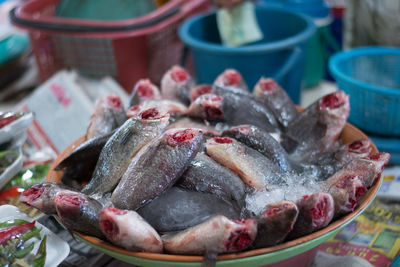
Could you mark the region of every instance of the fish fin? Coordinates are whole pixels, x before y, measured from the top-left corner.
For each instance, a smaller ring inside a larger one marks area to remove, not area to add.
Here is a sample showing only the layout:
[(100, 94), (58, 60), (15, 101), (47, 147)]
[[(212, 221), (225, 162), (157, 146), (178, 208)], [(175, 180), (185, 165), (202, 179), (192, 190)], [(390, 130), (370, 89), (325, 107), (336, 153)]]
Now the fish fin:
[(215, 267), (216, 265), (216, 261), (218, 254), (214, 252), (206, 251), (205, 256), (204, 254), (203, 260), (201, 266), (204, 267)]

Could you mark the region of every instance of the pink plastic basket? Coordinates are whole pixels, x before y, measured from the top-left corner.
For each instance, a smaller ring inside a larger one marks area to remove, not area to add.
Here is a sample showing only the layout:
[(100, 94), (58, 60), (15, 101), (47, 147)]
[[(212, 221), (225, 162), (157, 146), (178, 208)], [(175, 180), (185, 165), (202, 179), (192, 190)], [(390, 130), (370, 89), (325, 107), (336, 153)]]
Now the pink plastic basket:
[(184, 47), (177, 35), (177, 29), (184, 19), (190, 16), (207, 10), (209, 6), (209, 0), (172, 0), (148, 15), (132, 19), (116, 21), (103, 21), (76, 19), (60, 18), (53, 16), (58, 0), (31, 0), (20, 7), (10, 12), (11, 21), (17, 26), (28, 30), (32, 47), (38, 66), (42, 82), (47, 79), (60, 69), (77, 69), (81, 73), (91, 77), (102, 77), (106, 75), (111, 75), (126, 89), (129, 93), (138, 79), (149, 77), (154, 83), (159, 83), (164, 72), (172, 65), (181, 63)]

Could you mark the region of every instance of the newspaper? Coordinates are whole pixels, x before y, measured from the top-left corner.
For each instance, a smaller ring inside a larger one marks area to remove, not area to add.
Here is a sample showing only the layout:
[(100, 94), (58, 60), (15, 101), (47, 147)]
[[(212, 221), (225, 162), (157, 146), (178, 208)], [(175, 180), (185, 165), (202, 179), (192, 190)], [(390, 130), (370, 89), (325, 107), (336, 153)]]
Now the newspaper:
[[(400, 251), (400, 204), (395, 202), (385, 201), (377, 199), (364, 212), (335, 235), (326, 242), (320, 245), (319, 250), (324, 253), (339, 256), (356, 256), (363, 259), (364, 261), (354, 258), (348, 260), (360, 262), (364, 262), (364, 264), (358, 266), (388, 266)], [(318, 264), (319, 256), (321, 259), (321, 254), (318, 254), (315, 260), (316, 264), (313, 266), (323, 266)], [(337, 263), (341, 258), (332, 258)]]
[(78, 75), (76, 71), (67, 71), (63, 70), (56, 74), (40, 86), (18, 106), (20, 110), (29, 111), (34, 111), (35, 117), (32, 126), (28, 128), (27, 132), (28, 138), (27, 145), (31, 148), (41, 151), (47, 151), (56, 155), (63, 150), (76, 139), (84, 134), (89, 124), (89, 120), (96, 101), (100, 97), (112, 93), (118, 95), (126, 106), (128, 102), (128, 95), (112, 78), (108, 77), (98, 80), (91, 80)]

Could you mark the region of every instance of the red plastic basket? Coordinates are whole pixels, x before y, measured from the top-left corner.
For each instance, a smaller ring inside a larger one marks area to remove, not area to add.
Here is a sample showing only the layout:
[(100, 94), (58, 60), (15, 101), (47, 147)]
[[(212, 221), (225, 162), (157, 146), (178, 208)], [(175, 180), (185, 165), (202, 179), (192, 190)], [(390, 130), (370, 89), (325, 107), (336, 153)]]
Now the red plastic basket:
[(209, 0), (172, 0), (148, 15), (132, 19), (116, 21), (103, 21), (76, 19), (60, 18), (53, 16), (58, 0), (33, 0), (10, 12), (11, 21), (17, 26), (28, 30), (32, 47), (38, 66), (42, 82), (47, 79), (60, 69), (78, 69), (82, 74), (92, 77), (102, 77), (106, 75), (112, 75), (129, 93), (138, 79), (149, 77), (154, 83), (159, 83), (164, 72), (174, 64), (180, 64), (183, 57), (184, 47), (177, 35), (177, 29), (184, 19), (197, 13), (206, 11), (209, 6)]

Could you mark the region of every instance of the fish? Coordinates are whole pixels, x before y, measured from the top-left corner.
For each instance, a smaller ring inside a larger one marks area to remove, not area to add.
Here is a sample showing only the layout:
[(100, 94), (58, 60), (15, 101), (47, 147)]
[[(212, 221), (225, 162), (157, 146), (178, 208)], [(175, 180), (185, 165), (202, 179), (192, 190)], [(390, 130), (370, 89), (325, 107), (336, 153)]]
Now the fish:
[(187, 168), (201, 147), (203, 140), (203, 136), (201, 131), (197, 129), (185, 128), (187, 129), (173, 129), (166, 132), (158, 138), (153, 140), (149, 145), (142, 149), (129, 165), (122, 178), (112, 195), (112, 201), (115, 207), (122, 209), (135, 210), (153, 199), (170, 187), (174, 184)]
[(289, 156), (283, 147), (267, 132), (255, 126), (251, 125), (240, 125), (231, 128), (227, 130), (223, 131), (222, 136), (234, 138), (242, 143), (266, 156), (269, 159), (284, 172), (288, 172), (293, 170), (294, 168), (293, 164), (290, 160)]
[(292, 230), (297, 220), (298, 215), (299, 211), (295, 203), (288, 201), (282, 201), (265, 206), (267, 207), (262, 212), (257, 218), (257, 226), (258, 224), (257, 236), (253, 244), (253, 248), (261, 248), (276, 245), (283, 242), (287, 236)]
[(387, 153), (382, 152), (377, 154), (367, 156), (363, 158), (356, 158), (325, 181), (320, 183), (323, 191), (329, 193), (333, 196), (335, 204), (335, 218), (342, 216), (353, 211), (357, 205), (360, 199), (372, 185), (380, 175), (384, 167), (388, 162), (391, 156)]
[(100, 98), (96, 103), (94, 110), (90, 118), (90, 122), (86, 132), (86, 141), (96, 136), (108, 134), (113, 130), (117, 128), (125, 122), (127, 118), (124, 109), (121, 99), (117, 95), (113, 94), (110, 94), (105, 97)]
[(277, 120), (283, 128), (287, 128), (289, 124), (298, 114), (296, 107), (291, 99), (288, 95), (284, 89), (280, 86), (271, 78), (266, 78), (262, 77), (255, 86), (253, 90), (253, 95), (260, 99), (269, 110), (271, 110)]
[(149, 79), (140, 79), (135, 85), (131, 93), (129, 103), (129, 107), (142, 103), (148, 100), (154, 100), (161, 99), (161, 94), (157, 86), (152, 83)]
[(110, 133), (92, 138), (84, 142), (76, 148), (53, 169), (56, 170), (64, 170), (63, 175), (61, 179), (62, 183), (63, 183), (77, 189), (82, 190), (82, 182), (89, 181), (92, 176), (101, 151), (106, 143), (109, 139), (115, 132), (115, 130)]
[(246, 92), (249, 92), (249, 89), (241, 74), (236, 70), (234, 69), (226, 69), (225, 71), (218, 76), (214, 82), (214, 85), (223, 86), (227, 86), (234, 87)]
[(234, 87), (220, 86), (214, 85), (212, 93), (223, 97), (223, 115), (222, 120), (227, 123), (233, 126), (245, 124), (248, 124), (256, 126), (269, 132), (274, 132), (279, 131), (279, 126), (273, 114), (262, 103), (249, 93)]
[(353, 211), (357, 205), (361, 197), (367, 192), (367, 188), (364, 184), (362, 180), (359, 176), (348, 174), (350, 175), (345, 175), (339, 178), (335, 177), (328, 179), (325, 183), (321, 185), (321, 188), (324, 188), (323, 191), (331, 194), (334, 200), (335, 205), (335, 209), (334, 218), (337, 218)]
[(186, 128), (193, 128), (200, 129), (203, 133), (203, 135), (209, 137), (220, 136), (221, 132), (217, 130), (215, 126), (211, 124), (206, 124), (199, 120), (195, 118), (183, 117), (177, 118), (174, 122), (170, 123), (167, 129)]
[(189, 166), (177, 183), (178, 186), (194, 191), (210, 193), (229, 201), (235, 201), (239, 206), (243, 206), (243, 203), (245, 195), (245, 185), (237, 174), (219, 164), (204, 153), (198, 153), (194, 159), (191, 162)]
[(137, 212), (130, 210), (121, 210), (113, 207), (109, 207), (101, 210), (99, 214), (99, 224), (102, 231), (106, 238), (114, 244), (131, 251), (137, 251), (157, 253), (162, 253), (163, 249), (163, 243), (161, 238), (154, 228), (143, 219)]
[(137, 212), (159, 232), (170, 232), (183, 230), (203, 222), (212, 216), (223, 215), (232, 218), (239, 218), (240, 214), (240, 210), (230, 202), (220, 198), (213, 194), (186, 190), (177, 186), (173, 186), (164, 193), (144, 206), (138, 209)]
[(140, 113), (142, 110), (143, 112), (143, 106), (142, 104), (139, 104), (131, 106), (127, 109), (126, 114), (126, 115), (128, 119), (134, 117)]
[(169, 123), (169, 114), (161, 112), (157, 108), (153, 108), (141, 112), (136, 116), (127, 120), (109, 139), (104, 146), (101, 152), (92, 177), (90, 181), (82, 190), (83, 193), (90, 195), (107, 193), (113, 189), (119, 182), (129, 165), (132, 159), (140, 149), (154, 138), (162, 133)]
[(191, 88), (190, 93), (190, 102), (193, 103), (198, 97), (202, 95), (211, 93), (212, 89), (212, 86), (208, 84), (199, 84), (201, 85), (197, 85)]
[(172, 100), (178, 101), (186, 105), (190, 105), (190, 89), (194, 86), (194, 82), (188, 72), (183, 68), (179, 66), (175, 65), (170, 69), (166, 72), (162, 78), (161, 83), (161, 92), (162, 98)]
[(389, 162), (390, 158), (390, 153), (381, 152), (376, 154), (371, 155), (361, 158), (356, 158), (346, 165), (341, 169), (325, 181), (331, 184), (336, 183), (342, 179), (342, 177), (350, 175), (360, 177), (364, 185), (368, 188), (370, 188), (376, 180), (380, 177), (385, 165)]
[(350, 111), (349, 100), (349, 96), (342, 91), (337, 91), (321, 98), (312, 104), (304, 110), (293, 120), (289, 124), (284, 135), (282, 144), (286, 151), (292, 154), (292, 158), (299, 161), (306, 156), (305, 155), (315, 151), (321, 153), (329, 151), (341, 133), (346, 123)]
[(56, 210), (54, 202), (55, 195), (59, 192), (64, 190), (68, 190), (73, 191), (74, 189), (66, 185), (60, 183), (47, 182), (43, 183), (34, 185), (27, 189), (22, 192), (19, 198), (20, 202), (21, 202), (27, 205), (35, 208), (48, 215), (56, 214)]
[(289, 233), (288, 238), (289, 240), (293, 239), (309, 234), (325, 227), (332, 221), (334, 214), (334, 202), (333, 198), (330, 194), (326, 193), (315, 193), (310, 195), (305, 195), (301, 198), (296, 201), (297, 206), (299, 211), (299, 215), (295, 224), (292, 231)]
[(257, 151), (229, 137), (213, 137), (215, 138), (208, 139), (206, 143), (206, 153), (212, 158), (220, 164), (228, 168), (240, 176), (243, 182), (249, 186), (257, 190), (265, 190), (269, 184), (280, 184), (284, 182), (280, 178), (280, 170), (276, 167), (274, 163)]
[(163, 100), (150, 100), (142, 103), (141, 107), (141, 111), (142, 110), (153, 108), (157, 108), (161, 111), (176, 115), (183, 115), (187, 113), (187, 106), (186, 106), (181, 103), (177, 101), (165, 99), (161, 99)]
[(388, 163), (390, 159), (390, 153), (380, 152), (380, 153), (369, 155), (363, 158), (357, 158), (352, 161), (345, 167), (345, 171), (358, 172), (360, 177), (361, 177), (364, 184), (369, 189), (381, 175), (384, 168)]
[(164, 244), (164, 248), (166, 252), (177, 254), (202, 255), (209, 253), (224, 253), (241, 251), (247, 249), (253, 242), (257, 234), (257, 224), (256, 220), (251, 218), (246, 220), (241, 219), (235, 220), (230, 219), (224, 216), (214, 216), (206, 221), (183, 231), (173, 234), (162, 235), (162, 239)]
[(55, 196), (54, 201), (58, 217), (63, 225), (70, 230), (93, 236), (100, 238), (105, 238), (101, 230), (98, 219), (98, 215), (103, 207), (99, 202), (92, 198), (84, 194), (79, 192), (75, 192), (67, 190), (63, 190), (58, 192)]
[(209, 121), (218, 120), (222, 118), (223, 114), (223, 97), (212, 94), (205, 94), (200, 96), (190, 105), (188, 109), (187, 114), (189, 116), (200, 118)]
[(319, 178), (319, 180), (323, 181), (327, 179), (331, 176), (349, 163), (353, 160), (357, 158), (361, 158), (365, 157), (369, 155), (371, 151), (370, 141), (367, 139), (360, 139), (340, 146), (324, 153), (319, 153), (308, 155), (308, 157), (305, 157), (300, 164), (305, 171), (311, 171), (312, 173), (316, 173)]

